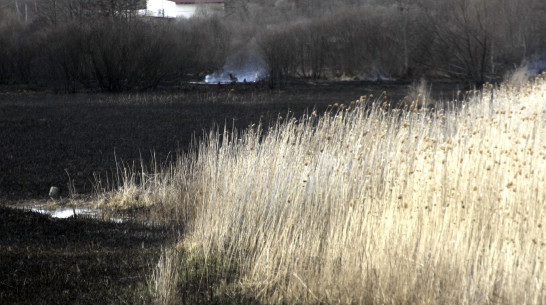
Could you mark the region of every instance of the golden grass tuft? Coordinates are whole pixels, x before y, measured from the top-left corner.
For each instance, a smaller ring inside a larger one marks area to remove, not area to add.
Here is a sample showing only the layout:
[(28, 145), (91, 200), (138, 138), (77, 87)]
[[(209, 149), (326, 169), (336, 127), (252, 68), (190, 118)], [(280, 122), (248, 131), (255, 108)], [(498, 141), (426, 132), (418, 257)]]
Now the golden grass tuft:
[(539, 226), (546, 218), (546, 146), (546, 104), (544, 79), (527, 84), (527, 89), (514, 90), (508, 86), (496, 88), (488, 87), (468, 100), (460, 110), (448, 112), (387, 112), (370, 101), (348, 112), (342, 109), (318, 119), (304, 117), (297, 122), (286, 121), (270, 129), (261, 140), (259, 130), (250, 131), (227, 143), (219, 144), (219, 138), (213, 135), (203, 143), (193, 173), (201, 184), (203, 196), (194, 225), (187, 239), (192, 246), (210, 255), (236, 259), (242, 285), (268, 302), (424, 304), (542, 304), (546, 303), (545, 270), (544, 259), (546, 236)]
[(259, 125), (239, 135), (212, 132), (201, 142), (197, 153), (174, 167), (171, 186), (166, 192), (185, 190), (178, 202), (180, 209), (193, 210), (183, 245), (187, 250), (230, 262), (228, 266), (237, 266), (238, 288), (268, 303), (441, 304), (546, 304), (546, 235), (543, 227), (546, 216), (546, 78), (542, 76), (521, 87), (489, 86), (469, 96), (462, 107), (449, 111), (386, 111), (369, 96), (352, 105), (350, 110), (338, 107), (324, 116), (311, 115), (294, 120), (286, 119), (264, 132)]

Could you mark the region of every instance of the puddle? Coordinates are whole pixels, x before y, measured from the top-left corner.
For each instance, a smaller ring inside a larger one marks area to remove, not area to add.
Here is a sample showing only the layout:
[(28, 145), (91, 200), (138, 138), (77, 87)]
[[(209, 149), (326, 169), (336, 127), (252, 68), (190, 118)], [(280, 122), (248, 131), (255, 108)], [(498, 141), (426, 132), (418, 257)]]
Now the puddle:
[(72, 206), (67, 204), (65, 205), (56, 205), (47, 200), (30, 200), (26, 201), (5, 205), (11, 208), (34, 212), (50, 216), (51, 218), (64, 219), (75, 217), (89, 218), (103, 221), (107, 221), (117, 223), (124, 223), (133, 222), (152, 227), (164, 225), (166, 223), (150, 216), (148, 210), (113, 210), (98, 208), (93, 206), (85, 201), (76, 201), (79, 203)]
[(51, 209), (42, 208), (36, 207), (21, 207), (24, 209), (43, 214), (51, 215), (54, 218), (67, 218), (79, 215), (92, 217), (95, 218), (99, 212), (99, 211), (91, 209), (78, 208), (62, 207)]
[(129, 220), (129, 218), (111, 216), (105, 217), (105, 213), (101, 209), (91, 208), (65, 207), (48, 207), (36, 205), (14, 205), (13, 208), (29, 211), (51, 216), (51, 217), (60, 219), (64, 219), (77, 216), (83, 217), (87, 217), (97, 219), (101, 219), (106, 220), (117, 223), (121, 223), (125, 222)]

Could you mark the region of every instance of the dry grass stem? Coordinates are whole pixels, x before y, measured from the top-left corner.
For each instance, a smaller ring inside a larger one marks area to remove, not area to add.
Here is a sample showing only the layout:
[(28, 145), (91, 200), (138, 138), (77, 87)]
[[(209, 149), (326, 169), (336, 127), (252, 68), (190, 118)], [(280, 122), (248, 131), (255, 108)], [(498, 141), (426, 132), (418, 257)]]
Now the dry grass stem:
[[(545, 229), (546, 207), (546, 82), (543, 75), (521, 87), (486, 85), (482, 91), (469, 94), (462, 107), (450, 111), (417, 109), (387, 111), (372, 98), (366, 97), (352, 103), (350, 107), (336, 107), (327, 115), (284, 119), (265, 131), (259, 125), (238, 134), (211, 132), (199, 145), (198, 152), (159, 174), (159, 181), (140, 188), (141, 196), (153, 197), (148, 204), (168, 204), (191, 212), (192, 219), (184, 245), (190, 250), (235, 263), (241, 287), (265, 301), (275, 303), (433, 304), (546, 304)], [(120, 191), (133, 192), (130, 185)]]

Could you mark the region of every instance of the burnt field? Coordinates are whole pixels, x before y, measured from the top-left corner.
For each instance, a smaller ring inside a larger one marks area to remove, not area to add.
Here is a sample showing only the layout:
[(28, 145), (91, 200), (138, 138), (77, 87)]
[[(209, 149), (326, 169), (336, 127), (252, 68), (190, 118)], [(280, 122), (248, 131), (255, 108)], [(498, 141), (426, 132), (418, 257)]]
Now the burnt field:
[(150, 304), (151, 300), (148, 283), (162, 246), (171, 238), (173, 230), (164, 228), (155, 228), (135, 223), (115, 223), (83, 218), (56, 219), (36, 213), (0, 207), (0, 304)]
[[(94, 176), (115, 172), (116, 162), (149, 162), (154, 154), (157, 162), (164, 162), (178, 152), (187, 150), (192, 142), (214, 126), (243, 129), (251, 124), (263, 123), (267, 125), (290, 112), (297, 116), (312, 108), (323, 111), (335, 103), (347, 103), (363, 95), (387, 93), (390, 101), (399, 101), (412, 90), (412, 84), (388, 82), (380, 83), (358, 82), (339, 83), (304, 83), (292, 84), (281, 90), (271, 90), (243, 84), (215, 86), (197, 84), (175, 91), (152, 93), (107, 95), (103, 94), (58, 95), (41, 92), (11, 89), (0, 94), (0, 181), (0, 198), (4, 201), (47, 198), (49, 187), (54, 185), (61, 188), (63, 196), (67, 196), (70, 185), (77, 193), (86, 194), (93, 190)], [(452, 99), (458, 85), (441, 83), (427, 86), (437, 99)]]
[[(390, 100), (399, 101), (416, 90), (415, 86), (407, 83), (380, 83), (348, 82), (343, 83), (305, 83), (293, 84), (282, 90), (271, 90), (242, 84), (215, 86), (197, 84), (175, 91), (110, 95), (95, 93), (72, 95), (62, 95), (10, 88), (0, 94), (0, 303), (15, 304), (149, 304), (153, 297), (150, 291), (150, 277), (163, 247), (179, 235), (178, 228), (157, 228), (135, 223), (118, 224), (95, 219), (81, 218), (56, 219), (40, 214), (7, 208), (5, 205), (47, 201), (50, 185), (58, 186), (62, 189), (61, 197), (68, 197), (71, 186), (78, 194), (92, 194), (96, 175), (113, 175), (118, 162), (150, 162), (155, 154), (156, 162), (166, 162), (178, 153), (188, 150), (192, 142), (214, 126), (243, 129), (251, 124), (271, 124), (289, 112), (296, 117), (313, 108), (322, 113), (336, 103), (348, 103), (364, 95), (382, 96), (386, 92)], [(436, 100), (451, 100), (459, 87), (454, 84), (434, 84), (428, 86)]]

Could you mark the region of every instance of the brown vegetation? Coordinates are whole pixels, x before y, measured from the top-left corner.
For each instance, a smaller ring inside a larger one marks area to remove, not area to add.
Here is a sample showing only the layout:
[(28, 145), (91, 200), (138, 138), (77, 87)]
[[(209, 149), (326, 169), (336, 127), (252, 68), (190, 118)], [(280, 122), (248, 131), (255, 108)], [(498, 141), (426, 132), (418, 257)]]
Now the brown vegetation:
[[(155, 185), (132, 183), (101, 198), (113, 198), (112, 205), (122, 197), (139, 192), (138, 198), (155, 198), (148, 206), (174, 207), (190, 232), (176, 247), (184, 253), (179, 269), (194, 274), (200, 270), (192, 265), (195, 259), (204, 262), (202, 274), (217, 275), (210, 282), (210, 297), (257, 300), (267, 303), (435, 304), (439, 303), (514, 304), (541, 304), (546, 301), (544, 253), (546, 242), (544, 234), (546, 166), (544, 93), (546, 89), (546, 74), (531, 82), (516, 86), (508, 84), (497, 87), (487, 84), (483, 90), (468, 92), (462, 107), (431, 110), (413, 101), (407, 108), (388, 110), (388, 100), (366, 96), (347, 104), (334, 104), (332, 111), (322, 116), (312, 112), (305, 116), (284, 118), (270, 128), (255, 125), (241, 133), (211, 131), (200, 143), (197, 151), (169, 167), (146, 175), (159, 177)], [(161, 295), (177, 298), (192, 282), (180, 277), (169, 277), (180, 286), (164, 285)], [(174, 272), (168, 268), (160, 271), (167, 277)]]
[(347, 79), (368, 79), (387, 77), (417, 79), (421, 77), (467, 80), (481, 85), (487, 80), (499, 80), (508, 72), (546, 53), (544, 9), (538, 0), (519, 1), (517, 5), (508, 0), (404, 1), (278, 1), (274, 2), (238, 0), (228, 3), (224, 16), (198, 17), (186, 20), (150, 19), (136, 16), (137, 1), (112, 1), (90, 5), (61, 0), (26, 6), (24, 18), (20, 10), (8, 4), (0, 23), (0, 82), (8, 84), (27, 83), (55, 88), (60, 91), (73, 92), (77, 90), (98, 88), (109, 91), (143, 90), (156, 88), (160, 84), (171, 84), (190, 79), (202, 80), (205, 75), (241, 57), (258, 58), (267, 64), (272, 86), (279, 86), (286, 78)]

